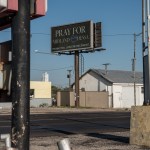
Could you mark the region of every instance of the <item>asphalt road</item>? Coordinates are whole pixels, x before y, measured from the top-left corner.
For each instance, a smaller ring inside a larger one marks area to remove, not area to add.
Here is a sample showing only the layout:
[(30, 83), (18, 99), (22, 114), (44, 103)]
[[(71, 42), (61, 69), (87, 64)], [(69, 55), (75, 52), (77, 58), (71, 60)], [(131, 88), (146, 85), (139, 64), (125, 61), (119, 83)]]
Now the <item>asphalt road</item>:
[[(56, 112), (58, 113), (47, 112), (44, 114), (40, 113), (36, 114), (31, 114), (31, 137), (44, 136), (44, 137), (49, 136), (61, 136), (75, 134), (83, 134), (87, 135), (91, 134), (95, 135), (96, 134), (100, 134), (110, 132), (120, 132), (129, 131), (130, 125), (130, 112), (108, 111), (103, 111), (98, 112)], [(8, 113), (8, 115), (0, 115), (0, 134), (9, 133), (10, 133), (11, 127), (11, 117)]]

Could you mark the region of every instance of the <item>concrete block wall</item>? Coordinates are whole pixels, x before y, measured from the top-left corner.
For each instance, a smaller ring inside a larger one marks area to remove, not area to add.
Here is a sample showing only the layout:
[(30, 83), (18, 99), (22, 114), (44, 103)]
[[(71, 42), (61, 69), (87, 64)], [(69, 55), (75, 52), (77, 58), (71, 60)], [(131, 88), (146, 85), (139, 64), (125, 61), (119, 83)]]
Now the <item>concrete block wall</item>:
[[(43, 107), (45, 103), (47, 106), (52, 106), (52, 99), (48, 98), (50, 99), (31, 99), (30, 102), (30, 107), (40, 107), (40, 105), (43, 105)], [(12, 107), (12, 103), (10, 102), (3, 102), (5, 103), (0, 103), (0, 109), (5, 108), (11, 108)]]
[[(85, 107), (102, 108), (109, 108), (108, 92), (96, 92), (90, 91), (92, 92), (80, 92), (80, 101), (79, 103), (80, 107)], [(60, 92), (58, 92), (57, 95), (57, 106), (75, 106), (75, 99), (74, 92), (64, 91)]]

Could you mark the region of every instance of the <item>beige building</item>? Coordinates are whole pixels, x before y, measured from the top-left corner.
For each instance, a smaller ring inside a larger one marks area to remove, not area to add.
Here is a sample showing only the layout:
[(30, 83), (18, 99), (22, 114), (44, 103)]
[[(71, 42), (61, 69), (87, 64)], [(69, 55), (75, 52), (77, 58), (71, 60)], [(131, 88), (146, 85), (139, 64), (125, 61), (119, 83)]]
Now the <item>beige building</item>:
[(51, 98), (51, 82), (39, 81), (30, 81), (30, 96), (33, 98), (43, 98), (41, 99), (47, 98)]

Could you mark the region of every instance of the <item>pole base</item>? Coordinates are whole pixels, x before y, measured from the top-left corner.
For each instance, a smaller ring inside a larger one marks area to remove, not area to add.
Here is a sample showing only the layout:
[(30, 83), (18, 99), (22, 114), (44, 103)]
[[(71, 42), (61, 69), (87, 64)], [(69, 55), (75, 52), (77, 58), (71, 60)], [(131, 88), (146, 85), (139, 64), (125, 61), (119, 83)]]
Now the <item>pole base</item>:
[(150, 135), (149, 137), (150, 133), (150, 106), (133, 106), (131, 109), (131, 116), (130, 133), (130, 144), (142, 146), (145, 146), (150, 147)]

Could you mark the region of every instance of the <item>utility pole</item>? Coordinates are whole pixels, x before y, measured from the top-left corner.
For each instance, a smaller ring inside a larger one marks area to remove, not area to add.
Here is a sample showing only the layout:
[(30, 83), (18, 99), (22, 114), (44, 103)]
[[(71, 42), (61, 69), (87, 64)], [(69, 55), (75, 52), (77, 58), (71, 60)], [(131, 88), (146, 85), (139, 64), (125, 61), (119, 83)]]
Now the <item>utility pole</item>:
[(136, 35), (134, 32), (134, 51), (133, 64), (133, 71), (134, 85), (134, 106), (136, 106), (136, 81), (135, 72), (136, 58)]
[(135, 34), (134, 32), (133, 36), (134, 34), (134, 52), (132, 62), (132, 67), (133, 75), (133, 79), (134, 81), (133, 80), (134, 86), (134, 106), (138, 105), (136, 103), (136, 37), (141, 35), (143, 33)]
[[(149, 8), (149, 0), (147, 0), (147, 35), (148, 41), (147, 39), (148, 45), (148, 91), (150, 90), (150, 21)], [(150, 101), (149, 103), (150, 99), (150, 93), (149, 91), (148, 94), (147, 105), (149, 105)]]
[(73, 70), (67, 70), (68, 72), (67, 78), (69, 79), (69, 91), (71, 91), (71, 71)]
[(78, 109), (79, 105), (79, 51), (75, 51), (75, 105)]
[(107, 69), (110, 64), (111, 63), (107, 63), (103, 64), (105, 67), (105, 73), (107, 76), (107, 73), (108, 69)]
[(29, 150), (29, 146), (30, 126), (30, 100), (29, 96), (30, 84), (30, 0), (18, 0), (18, 11), (14, 17), (12, 21), (12, 124), (11, 131), (12, 147), (15, 148), (19, 150)]
[(146, 22), (145, 13), (145, 0), (142, 0), (142, 53), (143, 67), (143, 81), (144, 95), (144, 100), (143, 105), (146, 105), (146, 96), (145, 98), (146, 93), (144, 92), (146, 92), (145, 87), (145, 60), (144, 62), (145, 52), (146, 47), (145, 40), (145, 20)]

